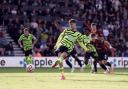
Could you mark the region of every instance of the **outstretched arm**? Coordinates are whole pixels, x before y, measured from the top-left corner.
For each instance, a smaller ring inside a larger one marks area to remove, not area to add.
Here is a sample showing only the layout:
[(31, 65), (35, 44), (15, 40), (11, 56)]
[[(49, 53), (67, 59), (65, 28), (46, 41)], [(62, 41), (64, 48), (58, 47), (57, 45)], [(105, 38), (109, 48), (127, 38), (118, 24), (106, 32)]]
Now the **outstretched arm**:
[(111, 53), (111, 56), (115, 56), (115, 53), (116, 49), (112, 47), (110, 43), (108, 41), (104, 41), (104, 45), (108, 48), (106, 49), (109, 49)]
[(59, 36), (57, 40), (56, 45), (55, 44), (54, 49), (56, 49), (58, 45), (62, 40), (64, 36), (65, 32), (65, 29)]
[(92, 39), (88, 36), (84, 35), (83, 34), (79, 40), (78, 38), (78, 42), (81, 47), (86, 51), (90, 50), (87, 48), (87, 44), (89, 44), (91, 40)]

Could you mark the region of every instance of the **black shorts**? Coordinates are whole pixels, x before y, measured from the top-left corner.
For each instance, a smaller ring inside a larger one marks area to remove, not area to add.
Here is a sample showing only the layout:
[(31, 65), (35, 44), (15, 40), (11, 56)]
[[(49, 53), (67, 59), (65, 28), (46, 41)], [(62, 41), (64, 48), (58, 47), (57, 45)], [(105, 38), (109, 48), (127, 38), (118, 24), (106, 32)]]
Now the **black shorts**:
[(85, 57), (86, 60), (89, 60), (91, 56), (93, 59), (94, 57), (94, 60), (98, 61), (98, 55), (96, 55), (96, 52), (86, 52), (84, 57)]
[(85, 56), (85, 59), (89, 60), (91, 56), (92, 58), (93, 54), (90, 52), (86, 52), (84, 58)]
[(77, 54), (76, 50), (74, 48), (69, 54), (68, 52), (68, 56), (67, 57), (73, 56), (72, 57)]
[(104, 60), (108, 60), (108, 55), (106, 53), (102, 52), (98, 52), (98, 60), (100, 61)]
[(69, 54), (68, 52), (68, 48), (64, 46), (60, 46), (56, 51), (55, 49), (55, 53), (58, 55), (59, 52), (62, 52), (60, 53), (65, 52)]
[(27, 56), (32, 55), (32, 49), (26, 51), (24, 51), (26, 57)]
[(77, 53), (75, 49), (73, 49), (70, 53), (71, 56), (74, 55), (78, 54)]

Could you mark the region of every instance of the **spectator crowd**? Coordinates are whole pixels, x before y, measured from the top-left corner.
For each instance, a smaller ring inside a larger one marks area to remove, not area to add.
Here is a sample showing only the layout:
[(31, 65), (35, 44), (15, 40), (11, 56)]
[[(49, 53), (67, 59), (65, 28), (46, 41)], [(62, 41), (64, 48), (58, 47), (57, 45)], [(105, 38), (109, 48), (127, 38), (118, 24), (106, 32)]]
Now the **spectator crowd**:
[[(24, 27), (29, 27), (31, 31), (31, 33), (35, 35), (37, 37), (38, 41), (34, 48), (35, 53), (41, 53), (43, 57), (44, 56), (53, 56), (54, 54), (54, 46), (60, 33), (63, 31), (65, 26), (67, 26), (67, 21), (71, 18), (75, 18), (78, 22), (78, 29), (82, 34), (86, 33), (89, 28), (91, 23), (96, 23), (97, 25), (97, 30), (102, 31), (105, 38), (107, 40), (111, 43), (114, 48), (116, 48), (116, 56), (127, 56), (128, 58), (128, 0), (0, 0), (0, 25), (3, 25), (7, 27), (7, 31), (10, 35), (14, 40), (15, 40), (16, 44), (18, 39), (21, 34)], [(83, 55), (82, 50), (81, 48), (79, 51), (78, 49), (78, 55), (82, 56)], [(3, 54), (1, 50), (2, 46), (0, 45), (0, 49), (2, 56)], [(1, 44), (1, 32), (0, 34), (0, 42)]]

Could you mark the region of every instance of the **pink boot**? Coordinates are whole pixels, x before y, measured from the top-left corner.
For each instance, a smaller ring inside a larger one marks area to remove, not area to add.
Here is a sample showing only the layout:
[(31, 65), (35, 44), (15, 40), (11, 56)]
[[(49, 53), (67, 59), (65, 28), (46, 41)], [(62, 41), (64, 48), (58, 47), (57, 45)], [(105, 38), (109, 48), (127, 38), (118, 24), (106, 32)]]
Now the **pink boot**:
[(65, 76), (63, 74), (60, 78), (60, 80), (65, 80)]

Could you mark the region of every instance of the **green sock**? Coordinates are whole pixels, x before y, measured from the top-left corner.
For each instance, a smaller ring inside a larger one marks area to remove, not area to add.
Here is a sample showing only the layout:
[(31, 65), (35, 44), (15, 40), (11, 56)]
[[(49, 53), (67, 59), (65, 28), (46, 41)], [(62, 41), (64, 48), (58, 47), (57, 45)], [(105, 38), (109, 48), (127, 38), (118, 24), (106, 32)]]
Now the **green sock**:
[(54, 63), (57, 65), (61, 62), (58, 60)]
[(87, 63), (86, 68), (91, 68), (91, 66), (92, 65), (88, 64)]
[(64, 68), (62, 67), (58, 69), (61, 71), (59, 72), (63, 73), (64, 72)]
[(31, 56), (27, 56), (26, 59), (26, 63), (28, 64), (32, 64), (32, 57)]
[(27, 65), (28, 63), (28, 56), (26, 56), (25, 61)]
[(59, 57), (58, 60), (61, 64), (62, 63), (64, 59), (63, 57)]
[[(62, 66), (61, 65), (59, 69), (61, 73), (62, 75), (64, 72), (64, 67)], [(59, 57), (58, 60), (60, 63), (60, 64), (64, 64), (62, 63), (64, 59), (63, 57)]]
[(59, 57), (55, 63), (57, 65), (61, 63), (62, 63), (63, 59), (63, 57)]
[(32, 57), (30, 56), (29, 55), (28, 60), (29, 64), (32, 64)]

